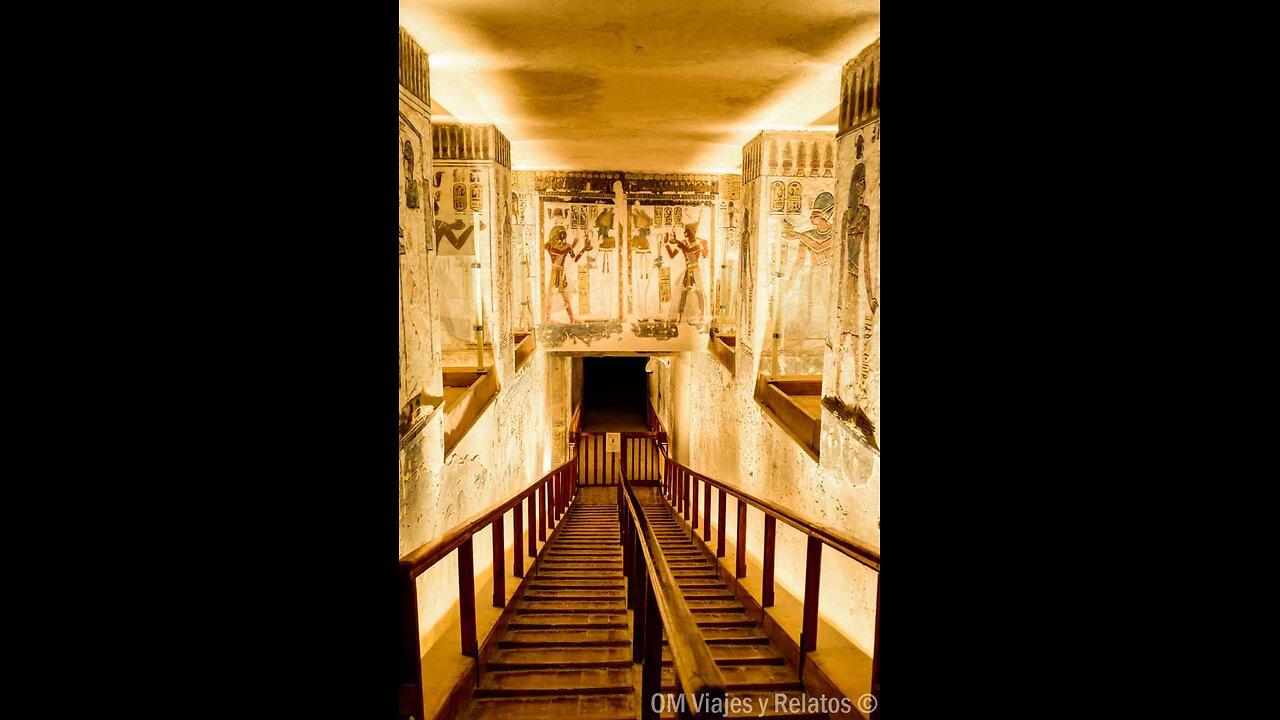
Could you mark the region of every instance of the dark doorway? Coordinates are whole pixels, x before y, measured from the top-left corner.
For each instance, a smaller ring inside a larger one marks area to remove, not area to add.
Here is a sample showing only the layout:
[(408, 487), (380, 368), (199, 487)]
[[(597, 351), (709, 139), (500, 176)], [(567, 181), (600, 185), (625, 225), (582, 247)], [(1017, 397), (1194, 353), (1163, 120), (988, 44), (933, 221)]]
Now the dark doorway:
[(646, 424), (647, 376), (645, 369), (648, 357), (584, 357), (583, 362), (583, 400), (581, 430), (586, 431), (631, 431), (642, 432), (648, 429)]

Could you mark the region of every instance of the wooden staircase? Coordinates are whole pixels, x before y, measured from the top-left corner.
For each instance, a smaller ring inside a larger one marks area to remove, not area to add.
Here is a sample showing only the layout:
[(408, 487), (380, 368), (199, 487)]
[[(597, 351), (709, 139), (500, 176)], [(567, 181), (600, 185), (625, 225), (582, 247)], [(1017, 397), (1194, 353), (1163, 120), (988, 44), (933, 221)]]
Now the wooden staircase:
[[(827, 713), (792, 712), (797, 706), (805, 708), (805, 689), (797, 674), (754, 621), (718, 574), (714, 559), (697, 546), (663, 499), (646, 494), (641, 498), (642, 509), (680, 588), (682, 594), (697, 620), (698, 628), (727, 684), (726, 717), (800, 718), (827, 719)], [(664, 637), (662, 687), (663, 693), (675, 693), (675, 684), (670, 653)], [(673, 710), (664, 710), (662, 717), (677, 717)], [(740, 698), (735, 708), (734, 698)]]
[(544, 549), (538, 568), (489, 660), (464, 718), (479, 720), (514, 718), (575, 718), (635, 720), (639, 713), (633, 665), (617, 507), (609, 505), (573, 503), (553, 541)]

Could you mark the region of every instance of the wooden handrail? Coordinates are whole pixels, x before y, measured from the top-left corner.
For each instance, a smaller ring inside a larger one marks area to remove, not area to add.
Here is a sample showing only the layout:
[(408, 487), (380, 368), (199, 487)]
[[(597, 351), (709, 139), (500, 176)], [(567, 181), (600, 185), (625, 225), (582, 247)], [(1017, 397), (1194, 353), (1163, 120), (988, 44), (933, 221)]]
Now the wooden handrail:
[(474, 577), (473, 536), (487, 526), (493, 529), (493, 606), (506, 606), (506, 584), (504, 518), (506, 512), (513, 509), (514, 562), (513, 573), (516, 577), (524, 577), (523, 503), (528, 499), (528, 551), (530, 560), (538, 555), (537, 540), (545, 542), (548, 530), (552, 529), (569, 509), (572, 499), (576, 495), (577, 475), (576, 455), (572, 454), (569, 460), (508, 499), (493, 506), (451, 529), (441, 537), (426, 543), (401, 557), (398, 562), (401, 612), (400, 691), (400, 716), (427, 717), (423, 704), (421, 652), (419, 637), (416, 578), (453, 551), (458, 550), (459, 610), (462, 654), (478, 659), (479, 651), (476, 622)]
[[(659, 444), (662, 466), (663, 496), (677, 516), (689, 521), (691, 531), (698, 536), (699, 481), (703, 482), (702, 505), (702, 539), (710, 548), (711, 539), (712, 487), (719, 490), (718, 506), (719, 516), (716, 558), (726, 555), (726, 495), (733, 495), (737, 500), (737, 532), (735, 577), (746, 578), (747, 505), (754, 506), (765, 514), (761, 608), (774, 606), (774, 567), (777, 519), (781, 519), (807, 536), (804, 597), (799, 647), (800, 655), (800, 673), (803, 678), (807, 653), (816, 650), (821, 562), (821, 552), (824, 545), (830, 546), (876, 572), (876, 607), (872, 661), (871, 694), (875, 700), (870, 720), (878, 720), (880, 716), (880, 683), (878, 658), (880, 647), (880, 554), (845, 534), (806, 519), (787, 509), (696, 472), (672, 459), (665, 445)], [(665, 433), (650, 403), (650, 415), (659, 433)]]
[(723, 490), (728, 494), (744, 501), (749, 505), (788, 524), (807, 535), (817, 538), (827, 545), (852, 558), (867, 567), (878, 572), (880, 568), (880, 554), (849, 536), (834, 529), (803, 518), (793, 512), (774, 503), (764, 500), (733, 486), (696, 472), (676, 461), (670, 459), (664, 447), (662, 455), (673, 464), (710, 486)]
[(409, 572), (411, 577), (417, 577), (496, 519), (531, 495), (535, 494), (543, 484), (552, 480), (556, 473), (568, 468), (576, 458), (561, 465), (508, 500), (498, 503), (456, 526), (441, 537), (427, 543), (401, 557), (399, 561), (402, 572)]
[(665, 446), (660, 445), (661, 453), (664, 459), (690, 475), (739, 499), (767, 514), (782, 520), (807, 535), (812, 536), (873, 570), (878, 572), (880, 568), (880, 553), (851, 537), (834, 529), (809, 520), (800, 516), (788, 509), (750, 494), (734, 486), (698, 473), (671, 458)]
[[(671, 652), (677, 686), (682, 692), (689, 715), (699, 717), (720, 717), (715, 711), (723, 712), (727, 685), (684, 597), (647, 519), (638, 509), (639, 504), (624, 468), (620, 467), (618, 487), (624, 555), (634, 559), (623, 566), (628, 572), (628, 606), (634, 608), (633, 661), (642, 663), (642, 720), (650, 720), (659, 717), (651, 696), (659, 691), (661, 675), (661, 640), (665, 632)], [(636, 533), (637, 528), (643, 531), (643, 539)]]

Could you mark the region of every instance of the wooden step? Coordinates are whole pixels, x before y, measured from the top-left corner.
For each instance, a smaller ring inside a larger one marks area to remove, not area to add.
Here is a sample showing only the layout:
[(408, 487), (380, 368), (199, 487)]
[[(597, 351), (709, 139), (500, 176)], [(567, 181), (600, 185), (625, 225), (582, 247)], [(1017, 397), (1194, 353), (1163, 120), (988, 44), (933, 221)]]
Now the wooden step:
[(622, 571), (623, 563), (621, 559), (615, 560), (601, 560), (594, 563), (589, 563), (578, 561), (569, 561), (550, 559), (540, 563), (538, 572), (547, 571), (593, 571), (606, 569)]
[(529, 581), (528, 589), (625, 589), (625, 581), (620, 579), (616, 581), (603, 579), (581, 580), (565, 580), (561, 579), (545, 580), (539, 580), (536, 576)]
[(677, 584), (682, 590), (690, 588), (723, 588), (727, 586), (724, 581), (720, 579), (704, 578), (677, 578)]
[(515, 615), (507, 626), (508, 630), (519, 629), (593, 629), (616, 628), (626, 629), (628, 627), (627, 616), (623, 611), (618, 613), (595, 613), (591, 614), (569, 613), (560, 615), (547, 613), (539, 613)]
[[(741, 690), (802, 689), (802, 685), (795, 670), (788, 665), (730, 665), (718, 668), (725, 679), (727, 688), (731, 691), (735, 689)], [(673, 691), (675, 686), (674, 677), (674, 667), (665, 665), (662, 669), (661, 688), (665, 691)]]
[(722, 599), (729, 600), (736, 599), (736, 596), (726, 588), (722, 587), (694, 588), (681, 589), (681, 594), (685, 600), (704, 599)]
[(475, 697), (486, 697), (581, 694), (621, 694), (634, 692), (632, 668), (589, 668), (564, 670), (525, 670), (493, 671), (484, 673), (480, 685), (475, 692)]
[[(785, 658), (770, 645), (740, 644), (709, 644), (708, 647), (717, 665), (752, 664), (766, 665), (771, 664), (785, 664)], [(670, 647), (664, 646), (663, 651), (663, 664), (668, 666), (671, 662)]]
[(559, 653), (561, 648), (572, 648), (590, 646), (631, 646), (630, 633), (625, 629), (608, 628), (590, 629), (556, 628), (558, 629), (510, 629), (499, 639), (498, 648), (530, 647), (553, 648), (555, 653)]
[[(699, 631), (703, 638), (709, 645), (719, 643), (766, 644), (770, 642), (768, 638), (760, 629), (753, 626), (749, 627), (707, 627), (699, 626)], [(664, 638), (664, 644), (668, 641)]]
[(621, 569), (615, 570), (601, 570), (593, 572), (588, 572), (580, 570), (565, 570), (561, 571), (540, 569), (535, 577), (543, 581), (578, 580), (620, 579), (623, 577)]
[(616, 545), (593, 548), (561, 547), (558, 544), (546, 549), (546, 556), (581, 557), (609, 557), (622, 555), (622, 549), (620, 545)]
[(468, 712), (468, 720), (509, 720), (513, 718), (579, 718), (583, 720), (635, 720), (638, 710), (633, 693), (627, 694), (538, 695), (532, 696), (475, 698)]
[(613, 600), (626, 598), (625, 590), (621, 589), (564, 588), (566, 589), (530, 589), (525, 592), (524, 598), (530, 600)]
[(727, 611), (741, 611), (744, 607), (735, 599), (696, 599), (685, 601), (692, 612)]
[(553, 653), (544, 648), (499, 648), (492, 653), (487, 667), (492, 670), (623, 667), (632, 668), (632, 647), (620, 646), (593, 646), (557, 648)]
[(515, 612), (519, 614), (564, 613), (591, 614), (625, 612), (625, 600), (617, 601), (538, 601), (532, 602), (522, 601)]
[(710, 627), (756, 627), (756, 622), (750, 618), (742, 611), (736, 612), (706, 613), (700, 613), (694, 616), (699, 628)]

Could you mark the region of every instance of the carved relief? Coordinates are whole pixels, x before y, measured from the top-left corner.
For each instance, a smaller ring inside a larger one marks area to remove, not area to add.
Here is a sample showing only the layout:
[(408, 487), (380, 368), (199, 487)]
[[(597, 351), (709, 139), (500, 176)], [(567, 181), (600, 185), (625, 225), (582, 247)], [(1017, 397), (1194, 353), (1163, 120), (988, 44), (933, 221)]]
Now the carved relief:
[(538, 342), (549, 348), (559, 348), (568, 340), (572, 340), (574, 344), (580, 341), (589, 346), (593, 340), (600, 341), (622, 333), (622, 325), (619, 321), (607, 320), (592, 320), (576, 324), (544, 324), (538, 328)]
[(789, 214), (799, 213), (801, 210), (801, 204), (802, 188), (800, 182), (792, 182), (787, 186), (786, 207), (785, 212)]
[(773, 181), (770, 186), (769, 203), (770, 201), (770, 211), (776, 213), (784, 211), (785, 193), (785, 189), (783, 181)]

